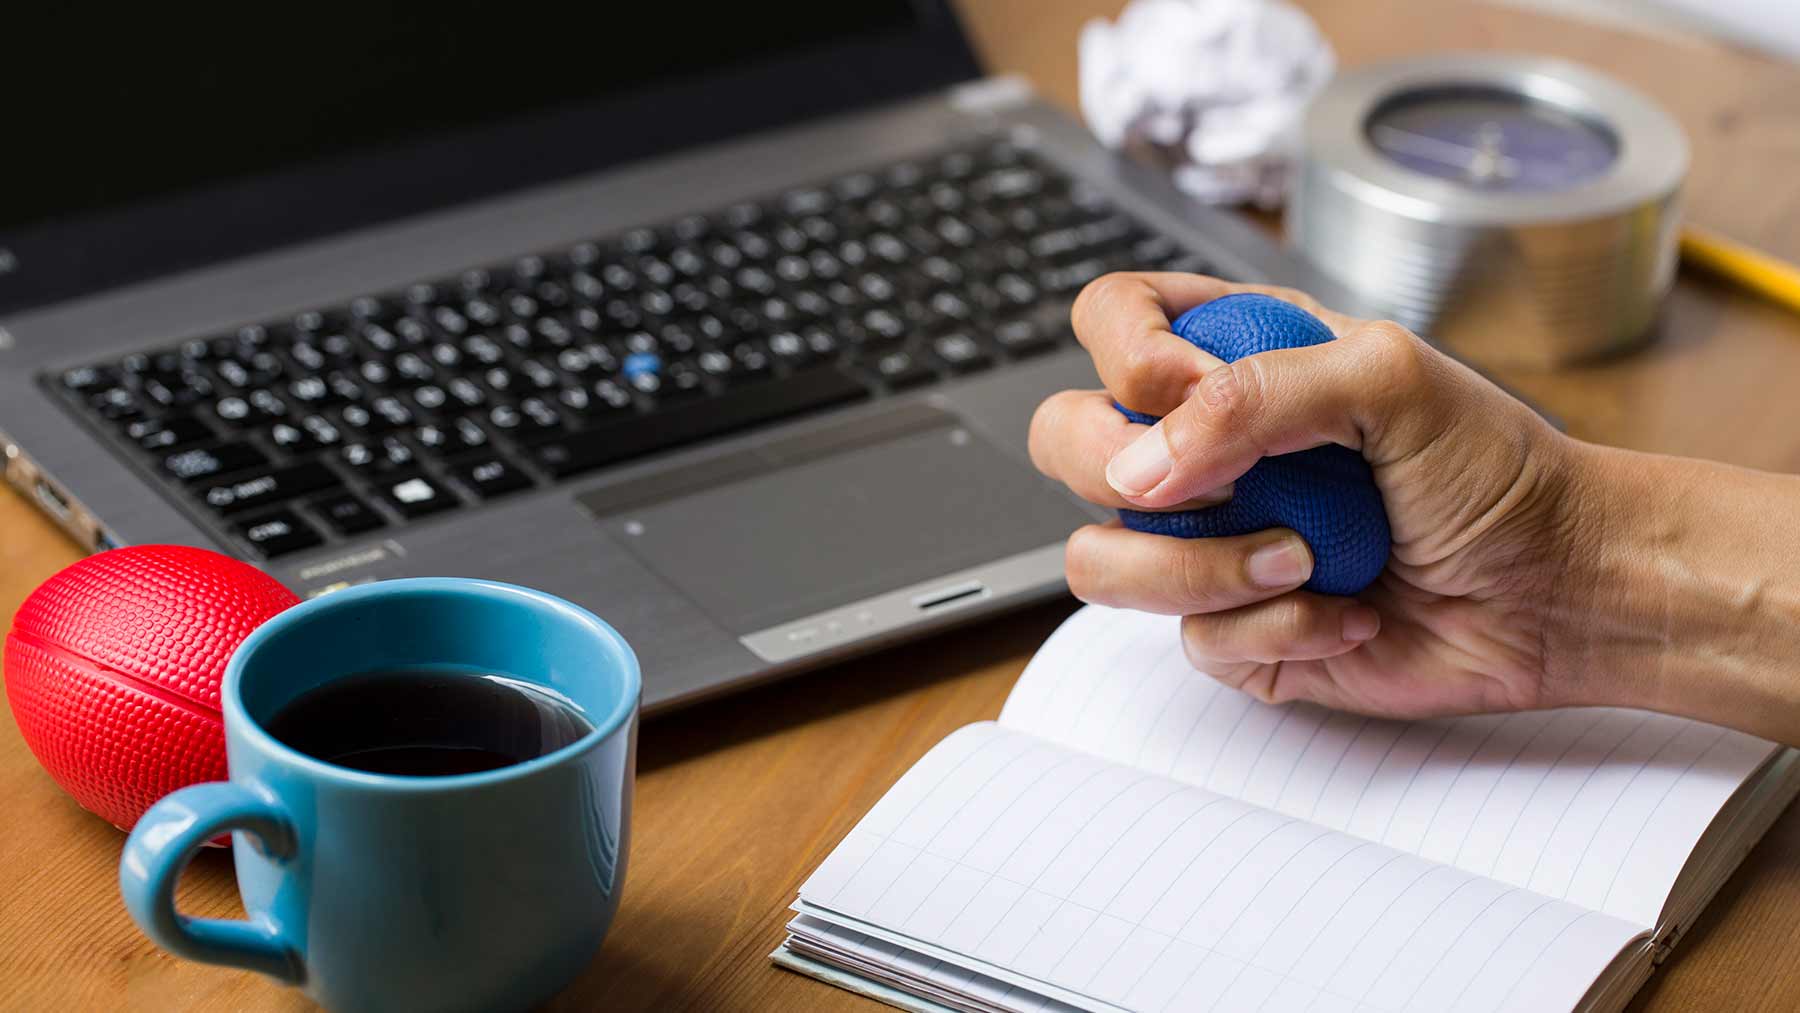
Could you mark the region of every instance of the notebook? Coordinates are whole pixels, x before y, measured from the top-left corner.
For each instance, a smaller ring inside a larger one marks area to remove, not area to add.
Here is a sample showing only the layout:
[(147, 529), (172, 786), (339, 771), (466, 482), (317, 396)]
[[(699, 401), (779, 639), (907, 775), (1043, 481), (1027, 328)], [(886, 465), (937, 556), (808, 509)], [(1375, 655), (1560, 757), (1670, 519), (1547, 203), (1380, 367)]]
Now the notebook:
[(1517, 1011), (1621, 1009), (1800, 787), (1799, 753), (1749, 735), (1668, 715), (1625, 709), (1583, 708), (1405, 722), (1372, 719), (1302, 704), (1268, 706), (1193, 672), (1180, 649), (1178, 619), (1089, 606), (1061, 625), (1026, 668), (998, 717), (952, 732), (903, 775), (801, 886), (776, 963), (912, 1011)]

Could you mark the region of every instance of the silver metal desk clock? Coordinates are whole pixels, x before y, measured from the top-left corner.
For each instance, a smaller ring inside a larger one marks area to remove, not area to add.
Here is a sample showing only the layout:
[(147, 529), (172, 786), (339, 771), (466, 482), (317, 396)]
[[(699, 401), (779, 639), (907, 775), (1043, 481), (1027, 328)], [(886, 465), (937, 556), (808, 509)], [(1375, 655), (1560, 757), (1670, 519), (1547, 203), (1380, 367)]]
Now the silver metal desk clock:
[(1551, 366), (1625, 348), (1647, 333), (1676, 268), (1680, 189), (1688, 167), (1688, 146), (1679, 126), (1649, 100), (1609, 78), (1567, 62), (1537, 56), (1467, 53), (1408, 60), (1363, 68), (1340, 75), (1313, 103), (1304, 122), (1305, 151), (1287, 219), (1290, 238), (1316, 266), (1363, 297), (1365, 313), (1393, 318), (1482, 364)]

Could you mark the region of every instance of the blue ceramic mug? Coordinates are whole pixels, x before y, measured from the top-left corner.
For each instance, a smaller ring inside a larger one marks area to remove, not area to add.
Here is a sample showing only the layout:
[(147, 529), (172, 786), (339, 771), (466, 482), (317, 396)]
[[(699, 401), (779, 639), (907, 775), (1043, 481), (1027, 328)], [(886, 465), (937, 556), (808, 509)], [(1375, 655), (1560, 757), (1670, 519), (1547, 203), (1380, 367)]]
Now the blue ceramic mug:
[[(476, 579), (420, 578), (369, 583), (299, 604), (253, 631), (231, 658), (221, 688), (230, 780), (190, 786), (161, 799), (135, 826), (120, 861), (121, 891), (133, 919), (157, 944), (187, 958), (258, 970), (298, 986), (335, 1010), (498, 1010), (528, 1007), (561, 989), (589, 963), (616, 910), (625, 871), (641, 679), (635, 655), (614, 628), (577, 606), (538, 591)], [(526, 762), (478, 773), (438, 777), (392, 777), (332, 765), (289, 748), (264, 730), (270, 717), (300, 694), (333, 679), (370, 671), (427, 666), (497, 672), (545, 686), (576, 704), (595, 729), (571, 745)], [(197, 848), (231, 830), (237, 881), (248, 920), (191, 919), (176, 912), (172, 898), (179, 874)]]

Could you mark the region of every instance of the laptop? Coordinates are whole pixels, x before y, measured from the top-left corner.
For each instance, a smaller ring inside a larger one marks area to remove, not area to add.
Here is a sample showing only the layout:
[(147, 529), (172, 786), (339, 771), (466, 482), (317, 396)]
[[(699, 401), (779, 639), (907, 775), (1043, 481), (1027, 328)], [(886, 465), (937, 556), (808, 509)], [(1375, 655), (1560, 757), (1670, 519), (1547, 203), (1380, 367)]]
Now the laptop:
[(566, 597), (614, 623), (640, 652), (651, 709), (811, 666), (1061, 593), (1064, 536), (1102, 514), (1037, 476), (1024, 454), (1029, 415), (1047, 393), (1098, 383), (1067, 322), (1081, 286), (1115, 268), (1186, 270), (1315, 287), (1322, 284), (1241, 221), (1187, 202), (1155, 171), (1110, 153), (1016, 78), (984, 78), (953, 10), (938, 0), (867, 0), (852, 4), (633, 5), (630, 19), (599, 3), (544, 10), (448, 0), (430, 6), (305, 4), (270, 20), (197, 5), (128, 10), (96, 34), (77, 8), (38, 5), (8, 26), (11, 78), (37, 82), (32, 101), (8, 105), (0, 211), (0, 436), (7, 479), (90, 551), (134, 543), (193, 543), (250, 560), (307, 597), (381, 578), (449, 573), (526, 584)]

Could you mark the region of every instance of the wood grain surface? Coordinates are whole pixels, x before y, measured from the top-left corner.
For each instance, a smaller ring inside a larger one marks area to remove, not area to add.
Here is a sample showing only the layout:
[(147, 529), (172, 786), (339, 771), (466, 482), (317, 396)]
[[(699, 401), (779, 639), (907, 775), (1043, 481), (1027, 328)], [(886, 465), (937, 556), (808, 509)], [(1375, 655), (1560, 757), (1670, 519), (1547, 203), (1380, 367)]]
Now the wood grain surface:
[[(551, 1008), (573, 1010), (879, 1009), (871, 1002), (768, 965), (797, 884), (902, 771), (943, 735), (966, 722), (994, 716), (1026, 658), (1073, 604), (1066, 601), (649, 721), (642, 731), (640, 780), (627, 887), (618, 921), (590, 968)], [(1307, 3), (1347, 65), (1408, 53), (1460, 48), (1521, 50), (1561, 55), (1601, 68), (1653, 95), (1683, 122), (1695, 146), (1695, 163), (1687, 200), (1691, 219), (1786, 257), (1800, 259), (1800, 70), (1704, 41), (1632, 35), (1507, 8), (1423, 0), (1315, 0)], [(257, 976), (179, 961), (155, 949), (130, 924), (117, 897), (116, 866), (123, 836), (65, 797), (34, 762), (10, 721), (0, 725), (0, 1007), (25, 1010), (158, 1009), (209, 1011), (310, 1008), (303, 997)], [(1655, 342), (1640, 353), (1584, 368), (1546, 374), (1507, 374), (1502, 378), (1565, 419), (1583, 439), (1788, 471), (1800, 469), (1800, 319), (1709, 281), (1682, 277)], [(1800, 814), (1788, 813), (1754, 852), (1633, 1007), (1642, 1010), (1800, 1009)], [(1075, 104), (1075, 35), (1086, 18), (1117, 12), (1118, 0), (965, 0), (960, 6), (991, 70), (1023, 73), (1063, 106)], [(15, 494), (0, 491), (0, 615), (6, 622), (36, 583), (78, 557), (78, 551)], [(194, 863), (180, 890), (184, 911), (220, 917), (239, 913), (227, 858), (212, 852)]]

